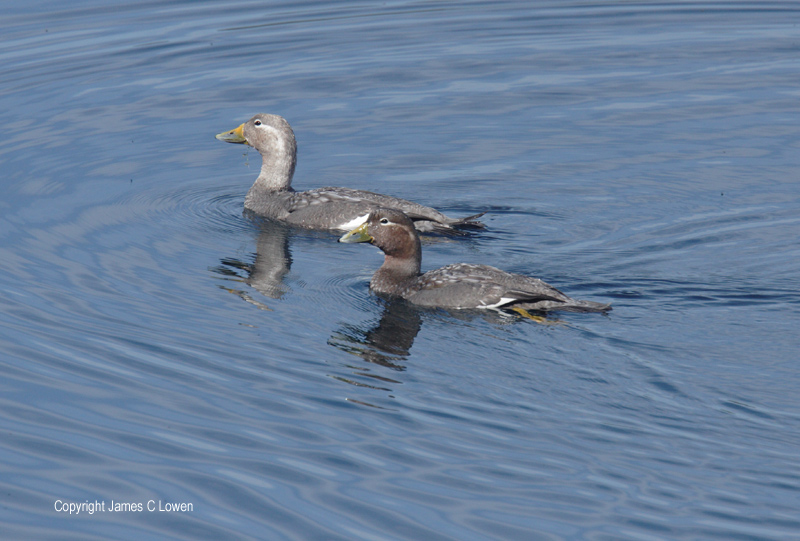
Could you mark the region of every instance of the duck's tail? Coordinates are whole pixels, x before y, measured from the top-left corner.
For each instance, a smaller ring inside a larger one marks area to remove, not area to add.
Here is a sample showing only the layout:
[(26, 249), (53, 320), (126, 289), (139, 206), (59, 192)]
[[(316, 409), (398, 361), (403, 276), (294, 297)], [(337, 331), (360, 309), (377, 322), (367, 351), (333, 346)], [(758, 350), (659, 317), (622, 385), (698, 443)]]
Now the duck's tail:
[(477, 220), (479, 218), (486, 214), (486, 211), (485, 211), (470, 216), (458, 219), (453, 220), (449, 225), (457, 227), (464, 227), (471, 228), (482, 229), (486, 227), (483, 223)]
[(562, 311), (581, 312), (598, 312), (605, 313), (612, 310), (611, 304), (607, 303), (601, 303), (593, 301), (588, 301), (571, 299), (570, 301), (557, 309)]
[(450, 219), (446, 222), (427, 219), (422, 219), (412, 218), (414, 225), (418, 232), (427, 233), (433, 233), (450, 236), (457, 236), (466, 234), (464, 230), (475, 229), (484, 229), (486, 225), (476, 220), (485, 214), (485, 211), (477, 214), (463, 218), (457, 219)]
[(531, 303), (522, 302), (509, 305), (503, 308), (509, 308), (516, 311), (519, 308), (529, 311), (548, 312), (552, 311), (575, 312), (581, 312), (586, 313), (590, 312), (599, 313), (606, 313), (612, 309), (611, 304), (567, 298), (562, 300), (542, 300)]

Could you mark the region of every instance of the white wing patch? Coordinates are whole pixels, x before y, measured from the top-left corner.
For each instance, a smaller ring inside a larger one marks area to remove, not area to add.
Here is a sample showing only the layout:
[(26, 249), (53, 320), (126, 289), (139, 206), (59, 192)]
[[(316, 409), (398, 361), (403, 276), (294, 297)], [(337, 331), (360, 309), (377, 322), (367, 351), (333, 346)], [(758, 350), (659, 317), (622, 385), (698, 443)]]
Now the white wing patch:
[(501, 298), (497, 303), (489, 305), (483, 305), (479, 307), (481, 308), (498, 308), (504, 305), (519, 299), (514, 298), (502, 297)]
[(339, 229), (346, 230), (348, 231), (354, 229), (363, 224), (367, 219), (370, 213), (367, 213), (352, 220), (338, 226)]

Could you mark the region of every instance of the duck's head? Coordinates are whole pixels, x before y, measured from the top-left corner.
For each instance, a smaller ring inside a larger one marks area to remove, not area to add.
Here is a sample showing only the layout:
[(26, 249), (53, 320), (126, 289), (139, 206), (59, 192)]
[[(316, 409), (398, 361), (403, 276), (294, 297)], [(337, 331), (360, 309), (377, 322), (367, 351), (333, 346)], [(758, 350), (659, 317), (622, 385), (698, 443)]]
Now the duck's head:
[(419, 236), (411, 219), (404, 212), (394, 209), (383, 208), (374, 210), (370, 213), (365, 223), (341, 237), (338, 242), (349, 243), (368, 242), (380, 248), (386, 255), (405, 258), (419, 257), (420, 245)]
[(215, 136), (220, 141), (250, 145), (263, 154), (293, 155), (296, 151), (296, 142), (292, 128), (284, 118), (278, 115), (268, 114), (257, 114), (249, 120), (232, 130), (220, 133)]

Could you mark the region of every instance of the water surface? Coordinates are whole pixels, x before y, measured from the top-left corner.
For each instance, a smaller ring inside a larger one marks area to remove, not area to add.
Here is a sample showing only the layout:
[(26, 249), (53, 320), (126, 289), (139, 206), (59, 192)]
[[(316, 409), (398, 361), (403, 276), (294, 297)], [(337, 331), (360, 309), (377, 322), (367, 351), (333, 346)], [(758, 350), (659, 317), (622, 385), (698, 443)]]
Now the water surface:
[[(800, 532), (799, 283), (800, 171), (800, 10), (794, 2), (705, 2), (596, 4), (575, 2), (386, 2), (289, 3), (213, 2), (103, 4), (41, 2), (7, 5), (0, 40), (0, 161), (3, 169), (0, 211), (0, 344), (3, 393), (0, 397), (0, 481), (4, 538), (47, 539), (787, 539)], [(550, 326), (515, 317), (421, 311), (369, 295), (367, 285), (382, 256), (371, 246), (337, 244), (331, 233), (294, 230), (242, 217), (242, 200), (260, 165), (257, 153), (212, 138), (258, 112), (280, 113), (292, 123), (300, 148), (295, 188), (343, 185), (410, 198), (459, 216), (486, 210), (487, 231), (459, 238), (428, 237), (423, 245), (425, 270), (457, 261), (485, 263), (543, 278), (571, 295), (615, 305), (609, 316), (564, 313)], [(143, 504), (143, 511), (68, 514), (55, 509), (58, 501)], [(149, 512), (150, 501), (192, 503), (192, 512)]]

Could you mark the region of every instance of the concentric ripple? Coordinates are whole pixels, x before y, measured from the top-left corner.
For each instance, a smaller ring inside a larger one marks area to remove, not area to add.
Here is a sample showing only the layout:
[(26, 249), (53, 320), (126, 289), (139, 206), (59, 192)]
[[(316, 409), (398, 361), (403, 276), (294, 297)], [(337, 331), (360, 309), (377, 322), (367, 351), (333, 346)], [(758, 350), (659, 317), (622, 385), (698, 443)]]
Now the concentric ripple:
[(244, 194), (222, 186), (195, 186), (174, 187), (167, 191), (153, 189), (133, 192), (126, 194), (114, 202), (118, 205), (132, 208), (143, 218), (159, 222), (165, 225), (170, 224), (183, 227), (187, 225), (204, 230), (225, 234), (237, 233), (252, 229), (252, 225), (242, 215)]

